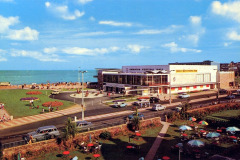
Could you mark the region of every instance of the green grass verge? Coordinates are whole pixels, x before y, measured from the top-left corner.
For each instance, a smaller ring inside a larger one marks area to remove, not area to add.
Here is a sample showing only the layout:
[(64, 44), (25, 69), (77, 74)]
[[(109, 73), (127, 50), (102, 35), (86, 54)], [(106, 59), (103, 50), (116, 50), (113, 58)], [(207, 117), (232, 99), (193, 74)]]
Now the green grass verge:
[[(51, 92), (51, 90), (30, 90), (12, 89), (10, 90), (0, 90), (0, 102), (4, 103), (5, 104), (5, 108), (9, 114), (13, 116), (14, 118), (18, 118), (28, 116), (40, 114), (42, 113), (42, 108), (44, 108), (46, 112), (47, 110), (48, 112), (48, 107), (43, 107), (42, 104), (49, 101), (58, 101), (63, 102), (64, 105), (59, 107), (58, 106), (59, 110), (68, 108), (73, 105), (75, 104), (69, 101), (57, 100), (49, 98), (49, 96)], [(39, 105), (39, 109), (29, 109), (30, 106), (29, 101), (20, 101), (21, 98), (25, 98), (23, 97), (37, 97), (40, 99), (34, 101), (35, 108), (38, 104)], [(44, 94), (36, 95), (27, 95), (26, 93), (30, 91), (39, 91), (43, 93)]]
[[(156, 127), (154, 128), (150, 128), (143, 133), (141, 138), (139, 140), (135, 140), (131, 139), (131, 143), (134, 143), (140, 146), (140, 150), (138, 152), (134, 151), (130, 151), (126, 149), (126, 147), (129, 141), (129, 136), (119, 136), (110, 140), (101, 140), (99, 141), (103, 143), (101, 151), (101, 156), (98, 160), (107, 160), (111, 159), (116, 160), (128, 160), (126, 159), (133, 160), (137, 160), (141, 157), (145, 157), (152, 145), (161, 128), (162, 127)], [(60, 153), (61, 155), (63, 151), (58, 151), (52, 153), (46, 154), (42, 154), (37, 158), (34, 159), (36, 160), (40, 160), (44, 159), (53, 160), (57, 160), (62, 159), (62, 157), (58, 157)], [(88, 154), (85, 154), (79, 151), (72, 151), (70, 154), (71, 157), (78, 156), (78, 159), (89, 159), (89, 156), (91, 159), (95, 159), (92, 153)]]

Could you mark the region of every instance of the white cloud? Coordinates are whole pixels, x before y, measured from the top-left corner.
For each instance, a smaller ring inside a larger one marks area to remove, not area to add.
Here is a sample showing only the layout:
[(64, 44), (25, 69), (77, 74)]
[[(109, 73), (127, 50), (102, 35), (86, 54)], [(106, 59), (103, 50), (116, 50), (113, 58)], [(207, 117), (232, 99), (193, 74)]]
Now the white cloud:
[(151, 30), (147, 29), (141, 30), (139, 32), (133, 33), (136, 34), (144, 35), (147, 34), (160, 34), (167, 33), (171, 33), (175, 31), (176, 31), (176, 29), (180, 28), (183, 26), (172, 25), (168, 27), (168, 28), (160, 30), (154, 29), (149, 29)]
[(18, 56), (24, 57), (28, 57), (36, 59), (40, 61), (49, 62), (62, 62), (66, 61), (64, 60), (59, 59), (58, 55), (54, 54), (43, 54), (40, 52), (34, 51), (18, 50), (13, 49), (10, 51), (10, 55), (14, 57), (20, 57)]
[(201, 23), (202, 19), (201, 16), (190, 16), (189, 19), (190, 25), (188, 29), (186, 30), (189, 30), (189, 34), (182, 36), (182, 38), (185, 38), (188, 42), (193, 44), (193, 45), (197, 46), (198, 43), (200, 38), (205, 32), (205, 28), (203, 27), (202, 27)]
[(19, 18), (17, 17), (10, 17), (6, 18), (0, 15), (0, 25), (1, 23), (0, 28), (0, 33), (3, 33), (8, 31), (10, 26), (12, 26), (18, 23), (19, 23)]
[(98, 32), (89, 32), (79, 33), (74, 36), (97, 36), (106, 35), (115, 34), (119, 34), (123, 32), (118, 31), (106, 32), (100, 31), (96, 31)]
[(49, 2), (45, 2), (45, 5), (46, 7), (50, 7), (51, 3)]
[(55, 53), (58, 49), (56, 47), (53, 47), (49, 48), (44, 48), (43, 51), (45, 53), (49, 53), (47, 54), (51, 53)]
[(129, 22), (123, 22), (109, 21), (99, 21), (99, 24), (107, 25), (114, 26), (118, 26), (131, 27), (133, 24)]
[(69, 48), (65, 48), (62, 50), (64, 53), (76, 55), (87, 55), (92, 56), (105, 54), (111, 52), (115, 52), (119, 50), (119, 48), (114, 46), (115, 47), (105, 48), (99, 48), (91, 49), (85, 48), (75, 47)]
[(50, 2), (46, 2), (45, 4), (46, 8), (52, 12), (57, 16), (63, 18), (65, 20), (74, 20), (81, 17), (85, 14), (85, 12), (81, 12), (78, 10), (76, 10), (72, 13), (69, 11), (68, 6), (64, 5), (60, 6), (60, 5), (51, 4)]
[(189, 17), (191, 24), (196, 25), (201, 25), (201, 16), (190, 16), (190, 19)]
[(240, 41), (240, 33), (239, 35), (236, 31), (232, 31), (227, 33), (227, 37), (231, 40)]
[(184, 48), (178, 47), (178, 45), (174, 42), (170, 42), (172, 43), (163, 44), (162, 47), (169, 48), (172, 53), (179, 52), (184, 52), (182, 53), (188, 52), (192, 52), (199, 53), (203, 51), (195, 49)]
[(10, 28), (10, 26), (14, 26), (15, 24), (19, 23), (19, 18), (17, 17), (10, 17), (6, 18), (0, 15), (0, 34), (4, 35), (1, 37), (7, 38), (13, 40), (37, 40), (38, 38), (39, 32), (36, 30), (32, 29), (29, 27), (25, 27), (24, 29), (16, 30)]
[(92, 0), (78, 0), (79, 3), (84, 4), (85, 4), (89, 2), (94, 1)]
[(233, 43), (231, 42), (226, 42), (225, 41), (224, 46), (227, 47)]
[(128, 45), (127, 46), (128, 50), (130, 50), (130, 52), (135, 53), (139, 53), (142, 49), (146, 48), (150, 48), (149, 47), (143, 46), (136, 44), (130, 44)]
[(91, 21), (95, 21), (95, 19), (92, 15), (89, 19)]
[(212, 2), (211, 7), (212, 12), (215, 14), (223, 16), (231, 19), (238, 22), (239, 24), (240, 22), (240, 2), (239, 0), (237, 1), (232, 1), (224, 3), (222, 3), (218, 1), (216, 1)]
[(19, 30), (12, 30), (8, 33), (10, 34), (6, 36), (8, 38), (14, 40), (30, 40), (28, 41), (34, 40), (38, 40), (38, 38), (39, 32), (36, 30), (34, 30), (28, 27), (23, 28), (25, 29)]

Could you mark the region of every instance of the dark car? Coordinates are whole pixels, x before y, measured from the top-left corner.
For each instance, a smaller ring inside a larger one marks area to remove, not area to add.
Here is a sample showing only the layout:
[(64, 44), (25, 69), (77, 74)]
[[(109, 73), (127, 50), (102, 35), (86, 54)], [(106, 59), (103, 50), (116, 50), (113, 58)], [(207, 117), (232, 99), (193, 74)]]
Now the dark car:
[(150, 97), (150, 103), (159, 103), (160, 101), (160, 99), (156, 97)]
[(221, 94), (226, 94), (227, 92), (227, 90), (225, 89), (220, 89), (219, 92)]
[(224, 98), (228, 99), (235, 99), (235, 95), (229, 95)]
[[(136, 115), (137, 117), (136, 113), (134, 113), (128, 116), (129, 120), (133, 119)], [(141, 119), (143, 119), (144, 115), (140, 113), (138, 113), (138, 117)]]

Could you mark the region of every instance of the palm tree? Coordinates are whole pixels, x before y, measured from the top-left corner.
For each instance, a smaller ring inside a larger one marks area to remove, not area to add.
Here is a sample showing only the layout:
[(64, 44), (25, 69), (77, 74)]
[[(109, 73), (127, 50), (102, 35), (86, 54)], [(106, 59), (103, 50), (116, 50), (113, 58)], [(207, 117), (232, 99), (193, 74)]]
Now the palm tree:
[(66, 123), (64, 134), (64, 137), (63, 138), (67, 140), (72, 137), (74, 138), (77, 132), (76, 124), (74, 121), (73, 123), (71, 117), (68, 117), (68, 119)]
[(136, 107), (135, 115), (131, 121), (132, 126), (134, 130), (139, 130), (140, 128), (140, 118), (138, 114), (138, 108)]

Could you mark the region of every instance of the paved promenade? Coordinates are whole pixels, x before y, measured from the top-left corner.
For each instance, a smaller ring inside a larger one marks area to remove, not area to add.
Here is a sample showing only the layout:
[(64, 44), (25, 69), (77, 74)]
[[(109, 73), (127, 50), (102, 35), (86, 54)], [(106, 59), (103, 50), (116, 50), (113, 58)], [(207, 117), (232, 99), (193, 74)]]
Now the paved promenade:
[(165, 122), (161, 122), (163, 125), (163, 127), (156, 138), (156, 139), (153, 144), (146, 156), (145, 159), (146, 160), (153, 160), (160, 145), (162, 141), (163, 140), (166, 133), (170, 124), (171, 123)]

